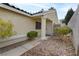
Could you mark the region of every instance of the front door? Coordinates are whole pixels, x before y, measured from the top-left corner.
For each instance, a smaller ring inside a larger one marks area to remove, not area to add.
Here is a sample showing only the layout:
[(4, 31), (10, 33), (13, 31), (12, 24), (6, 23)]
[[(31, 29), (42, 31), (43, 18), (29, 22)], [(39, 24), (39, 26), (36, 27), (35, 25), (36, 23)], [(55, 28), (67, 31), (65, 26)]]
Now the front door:
[(47, 21), (46, 24), (46, 34), (47, 36), (52, 35), (52, 22), (51, 21)]

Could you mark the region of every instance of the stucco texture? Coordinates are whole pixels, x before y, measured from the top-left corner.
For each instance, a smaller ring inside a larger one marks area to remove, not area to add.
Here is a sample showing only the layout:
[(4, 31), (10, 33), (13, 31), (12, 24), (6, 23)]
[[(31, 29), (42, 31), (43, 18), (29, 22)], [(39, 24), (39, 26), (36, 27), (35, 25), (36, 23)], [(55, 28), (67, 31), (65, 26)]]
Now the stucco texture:
[(16, 13), (12, 11), (1, 8), (0, 9), (0, 18), (4, 20), (8, 20), (11, 21), (14, 26), (14, 31), (16, 31), (18, 35), (19, 34), (23, 34), (28, 32), (31, 31), (35, 30), (35, 21), (30, 18), (30, 17), (23, 15), (22, 15), (18, 13)]

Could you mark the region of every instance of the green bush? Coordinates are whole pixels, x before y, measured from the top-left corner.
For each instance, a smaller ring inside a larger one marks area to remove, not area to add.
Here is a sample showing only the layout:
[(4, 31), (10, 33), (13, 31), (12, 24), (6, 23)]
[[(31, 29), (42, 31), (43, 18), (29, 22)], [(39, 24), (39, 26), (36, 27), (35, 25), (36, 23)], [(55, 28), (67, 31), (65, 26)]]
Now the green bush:
[(66, 35), (71, 32), (73, 31), (69, 28), (70, 27), (64, 26), (62, 27), (56, 28), (54, 31), (55, 34), (60, 35)]
[(6, 38), (12, 35), (13, 33), (13, 24), (12, 26), (11, 22), (2, 20), (1, 18), (0, 20), (0, 38)]
[(38, 32), (34, 31), (31, 31), (27, 33), (27, 37), (30, 39), (33, 39), (38, 36)]

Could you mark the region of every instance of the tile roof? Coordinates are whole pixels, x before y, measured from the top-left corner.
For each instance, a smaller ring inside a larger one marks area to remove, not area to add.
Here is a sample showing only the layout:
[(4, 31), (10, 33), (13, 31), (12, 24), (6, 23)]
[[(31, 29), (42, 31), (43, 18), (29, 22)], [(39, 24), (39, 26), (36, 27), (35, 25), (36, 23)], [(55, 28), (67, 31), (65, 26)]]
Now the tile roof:
[[(1, 3), (3, 4), (13, 8), (23, 12), (29, 14), (29, 15), (33, 15), (41, 13), (45, 10), (41, 9), (41, 11), (34, 13), (33, 14), (26, 11), (22, 9), (16, 7), (8, 3)], [(51, 9), (55, 10), (52, 6), (50, 9), (47, 10), (53, 10)]]

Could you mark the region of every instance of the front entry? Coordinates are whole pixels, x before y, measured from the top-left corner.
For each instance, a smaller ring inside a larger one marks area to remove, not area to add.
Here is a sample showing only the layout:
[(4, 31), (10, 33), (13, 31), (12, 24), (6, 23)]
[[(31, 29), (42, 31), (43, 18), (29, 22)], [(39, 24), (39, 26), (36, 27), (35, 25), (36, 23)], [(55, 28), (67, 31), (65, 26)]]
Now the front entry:
[(48, 36), (52, 35), (52, 21), (47, 20), (46, 23), (46, 35)]

